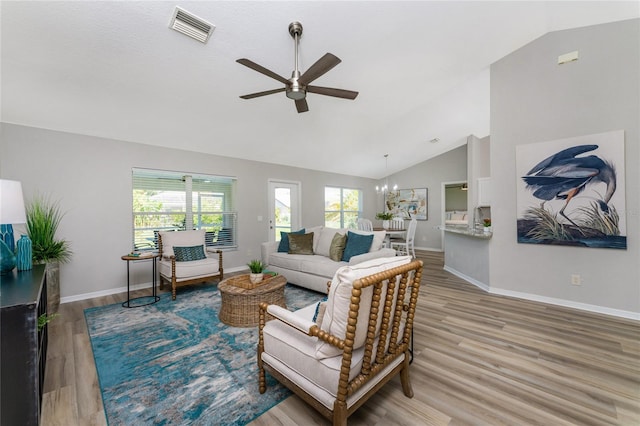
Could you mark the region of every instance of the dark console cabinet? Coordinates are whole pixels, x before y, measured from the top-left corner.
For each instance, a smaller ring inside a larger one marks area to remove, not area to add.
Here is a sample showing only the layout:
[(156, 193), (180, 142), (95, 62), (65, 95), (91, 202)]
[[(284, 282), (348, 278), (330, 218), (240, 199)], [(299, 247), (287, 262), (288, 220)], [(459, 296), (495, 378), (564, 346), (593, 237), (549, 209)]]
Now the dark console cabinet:
[(38, 331), (38, 318), (46, 313), (47, 301), (45, 265), (36, 265), (31, 271), (14, 271), (10, 274), (0, 276), (0, 421), (0, 425), (39, 425), (40, 410), (45, 369), (47, 345), (47, 325)]

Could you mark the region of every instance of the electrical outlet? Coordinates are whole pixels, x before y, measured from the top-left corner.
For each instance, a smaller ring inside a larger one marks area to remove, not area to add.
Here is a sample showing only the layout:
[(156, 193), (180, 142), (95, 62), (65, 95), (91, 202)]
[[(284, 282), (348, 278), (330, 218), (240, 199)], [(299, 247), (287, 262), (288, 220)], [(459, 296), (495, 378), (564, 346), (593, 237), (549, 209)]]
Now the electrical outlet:
[(582, 280), (581, 275), (577, 274), (572, 274), (571, 277), (571, 284), (575, 286), (579, 286), (582, 284)]

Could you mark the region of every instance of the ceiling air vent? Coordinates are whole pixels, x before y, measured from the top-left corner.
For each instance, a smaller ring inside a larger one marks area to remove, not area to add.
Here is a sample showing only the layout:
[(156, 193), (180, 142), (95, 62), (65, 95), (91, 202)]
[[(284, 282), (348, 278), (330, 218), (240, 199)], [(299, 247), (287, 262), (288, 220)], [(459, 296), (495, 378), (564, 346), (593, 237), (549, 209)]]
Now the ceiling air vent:
[(205, 44), (216, 27), (208, 22), (190, 13), (179, 7), (176, 7), (169, 25), (170, 28), (188, 36)]

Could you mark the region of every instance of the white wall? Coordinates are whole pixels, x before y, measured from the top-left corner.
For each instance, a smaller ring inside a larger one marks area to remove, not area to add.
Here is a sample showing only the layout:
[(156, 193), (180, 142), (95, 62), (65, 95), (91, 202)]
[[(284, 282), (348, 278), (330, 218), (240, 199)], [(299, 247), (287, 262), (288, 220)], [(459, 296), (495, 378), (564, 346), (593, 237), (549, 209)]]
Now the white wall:
[[(639, 183), (640, 145), (639, 141), (640, 95), (640, 19), (549, 33), (491, 65), (491, 175), (494, 187), (492, 207), (493, 237), (491, 242), (490, 291), (517, 295), (610, 313), (640, 318), (640, 196)], [(626, 171), (626, 211), (618, 213), (626, 215), (628, 250), (601, 249), (518, 244), (516, 237), (516, 192), (515, 147), (519, 145), (605, 132), (620, 129), (625, 131)], [(579, 50), (579, 61), (557, 66), (557, 56), (575, 50)], [(571, 286), (570, 274), (581, 274), (583, 282), (581, 286)]]
[[(302, 185), (302, 227), (324, 224), (324, 186), (329, 185), (363, 189), (364, 193), (364, 215), (372, 218), (379, 207), (374, 180), (191, 152), (2, 123), (0, 127), (0, 177), (22, 181), (25, 199), (29, 200), (35, 193), (45, 194), (60, 202), (61, 210), (66, 212), (59, 231), (59, 237), (69, 240), (73, 252), (72, 261), (61, 268), (61, 297), (72, 298), (89, 293), (109, 293), (126, 285), (126, 263), (119, 258), (132, 250), (131, 181), (131, 167), (139, 167), (224, 175), (237, 177), (237, 208), (239, 212), (239, 250), (223, 254), (225, 270), (244, 268), (247, 261), (260, 256), (260, 243), (268, 239), (267, 180), (271, 178), (300, 181)], [(151, 277), (149, 264), (132, 265), (133, 282), (148, 283)], [(256, 221), (259, 214), (266, 219), (262, 222)], [(17, 234), (21, 226), (16, 226)]]

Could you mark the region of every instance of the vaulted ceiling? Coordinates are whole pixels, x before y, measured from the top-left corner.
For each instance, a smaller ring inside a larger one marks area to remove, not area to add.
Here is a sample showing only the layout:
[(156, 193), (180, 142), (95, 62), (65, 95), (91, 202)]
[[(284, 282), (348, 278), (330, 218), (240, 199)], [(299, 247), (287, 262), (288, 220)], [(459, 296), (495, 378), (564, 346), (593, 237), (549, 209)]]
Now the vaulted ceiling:
[[(469, 133), (481, 137), (489, 134), (489, 65), (547, 32), (638, 17), (638, 1), (567, 2), (309, 1), (222, 1), (200, 2), (126, 1), (93, 2), (1, 1), (1, 121), (63, 131), (379, 179), (385, 175), (384, 154), (388, 154), (388, 173), (404, 169), (464, 144)], [(300, 21), (304, 28), (298, 49), (302, 73), (328, 51), (339, 57), (343, 62), (315, 81), (314, 85), (356, 90), (360, 95), (352, 101), (308, 93), (309, 112), (298, 114), (293, 103), (283, 92), (247, 101), (238, 96), (281, 87), (281, 83), (234, 62), (245, 57), (289, 79), (294, 66), (294, 43), (287, 29), (291, 21)], [(207, 44), (202, 44), (167, 27), (176, 5), (217, 26)]]

